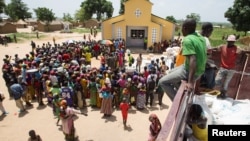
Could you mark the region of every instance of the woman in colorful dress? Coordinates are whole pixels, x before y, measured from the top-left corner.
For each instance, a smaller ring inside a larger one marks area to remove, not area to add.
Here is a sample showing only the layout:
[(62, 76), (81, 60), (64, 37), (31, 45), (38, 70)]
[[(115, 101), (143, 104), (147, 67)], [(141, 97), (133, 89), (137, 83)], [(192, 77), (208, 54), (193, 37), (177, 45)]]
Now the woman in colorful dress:
[(136, 106), (137, 96), (139, 90), (138, 87), (138, 76), (137, 75), (133, 75), (133, 77), (131, 83), (129, 83), (128, 90), (129, 88), (130, 96), (130, 101), (131, 105), (132, 105)]
[(124, 66), (123, 67), (124, 62), (123, 58), (124, 56), (122, 51), (120, 50), (119, 49), (118, 56), (118, 61), (119, 67), (121, 70)]
[(119, 90), (120, 88), (119, 92), (118, 96), (119, 94), (119, 104), (122, 100), (123, 96), (122, 93), (123, 95), (123, 90), (126, 86), (127, 83), (126, 76), (124, 73), (119, 80), (118, 79), (117, 83), (119, 86)]
[(90, 77), (90, 82), (88, 86), (90, 91), (90, 104), (92, 107), (96, 107), (97, 105), (97, 95), (98, 89), (97, 88), (97, 84), (94, 77), (92, 77), (91, 79)]
[(138, 110), (143, 110), (144, 108), (145, 102), (146, 88), (144, 84), (142, 83), (141, 82), (138, 86), (139, 91), (138, 91), (136, 103), (136, 106)]
[(108, 83), (104, 83), (106, 84), (102, 87), (100, 92), (101, 92), (103, 99), (102, 98), (102, 103), (100, 112), (104, 114), (104, 118), (106, 116), (111, 116), (112, 112), (112, 100), (113, 96), (111, 94), (111, 88)]
[(73, 118), (75, 114), (82, 114), (86, 116), (88, 115), (85, 113), (83, 113), (79, 110), (74, 109), (67, 106), (67, 104), (66, 100), (62, 100), (60, 103), (61, 107), (60, 106), (61, 111), (60, 112), (60, 116), (62, 123), (62, 130), (65, 136), (65, 139), (68, 141), (74, 141), (76, 139), (75, 132), (74, 124), (74, 120)]
[(83, 93), (83, 94), (85, 98), (89, 98), (89, 91), (88, 87), (87, 87), (89, 82), (88, 81), (88, 80), (84, 74), (82, 74), (81, 77), (81, 81), (80, 82), (82, 86), (83, 90), (82, 89)]

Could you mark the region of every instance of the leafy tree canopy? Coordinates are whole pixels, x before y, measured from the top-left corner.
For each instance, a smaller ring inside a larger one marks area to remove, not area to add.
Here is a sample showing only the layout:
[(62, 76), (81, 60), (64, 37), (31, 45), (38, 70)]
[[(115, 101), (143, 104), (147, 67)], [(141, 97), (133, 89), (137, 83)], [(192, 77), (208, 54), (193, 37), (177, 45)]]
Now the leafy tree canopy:
[(238, 31), (242, 31), (245, 32), (245, 35), (248, 33), (246, 32), (250, 30), (250, 1), (248, 0), (235, 0), (233, 6), (229, 8), (228, 9), (225, 13), (225, 18), (226, 16), (227, 20), (233, 24), (233, 28)]
[(100, 20), (104, 18), (104, 16), (108, 17), (108, 18), (112, 17), (112, 16), (114, 9), (111, 2), (110, 1), (102, 0), (87, 0), (83, 2), (82, 2), (81, 6), (84, 10), (85, 11), (84, 16), (85, 14), (86, 19), (91, 19), (94, 14), (96, 14), (97, 18), (97, 20)]
[(69, 13), (63, 13), (63, 20), (66, 21), (70, 21), (68, 22), (73, 21), (73, 19)]
[(85, 13), (85, 11), (83, 7), (82, 7), (78, 10), (77, 10), (74, 16), (75, 16), (75, 20), (82, 22), (84, 22), (84, 21), (89, 19), (93, 16), (89, 13)]
[(55, 20), (55, 15), (52, 11), (52, 10), (45, 7), (39, 7), (36, 9), (34, 9), (34, 11), (38, 20), (46, 22), (48, 24), (54, 20)]
[(20, 0), (11, 0), (11, 2), (6, 6), (5, 10), (5, 14), (9, 16), (12, 20), (17, 21), (19, 19), (25, 20), (25, 19), (29, 18), (33, 17), (32, 16), (31, 12), (28, 12), (29, 9), (25, 3), (24, 3)]
[(199, 23), (201, 18), (199, 14), (195, 13), (191, 13), (191, 14), (186, 16), (186, 18), (190, 18), (195, 19), (197, 23)]
[(127, 0), (120, 0), (120, 7), (119, 14), (124, 14), (125, 10), (124, 7), (125, 9), (124, 5), (124, 2), (129, 1)]
[[(0, 0), (0, 15), (4, 12), (4, 9), (6, 5), (5, 6), (5, 1), (4, 0)], [(2, 17), (0, 16), (0, 23), (2, 21)]]
[(178, 21), (173, 17), (175, 16), (167, 16), (166, 19), (167, 20), (172, 22), (175, 23)]
[(4, 0), (0, 0), (0, 14), (4, 12), (4, 9), (6, 5)]

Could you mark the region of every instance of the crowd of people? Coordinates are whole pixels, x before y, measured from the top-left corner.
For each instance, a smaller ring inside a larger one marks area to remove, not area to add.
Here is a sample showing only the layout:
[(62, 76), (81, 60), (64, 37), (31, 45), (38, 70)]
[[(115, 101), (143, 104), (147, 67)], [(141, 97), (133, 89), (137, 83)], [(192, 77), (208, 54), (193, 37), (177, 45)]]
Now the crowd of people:
[[(88, 105), (92, 108), (99, 108), (104, 117), (109, 118), (112, 114), (114, 108), (121, 109), (124, 127), (126, 127), (129, 106), (133, 106), (139, 110), (142, 110), (148, 106), (154, 106), (155, 100), (154, 96), (158, 93), (158, 103), (161, 107), (164, 91), (172, 101), (175, 96), (182, 79), (187, 81), (186, 88), (189, 91), (193, 91), (197, 80), (205, 81), (206, 87), (213, 89), (217, 85), (221, 86), (221, 94), (220, 97), (225, 98), (228, 86), (233, 74), (230, 70), (234, 68), (237, 48), (234, 44), (237, 38), (233, 35), (228, 36), (227, 40), (228, 44), (222, 47), (222, 63), (217, 77), (215, 71), (216, 67), (209, 61), (209, 55), (211, 48), (208, 38), (212, 33), (213, 28), (211, 23), (203, 23), (201, 34), (196, 33), (196, 22), (192, 19), (187, 19), (183, 24), (182, 30), (183, 40), (179, 38), (172, 43), (173, 47), (182, 45), (179, 53), (170, 66), (166, 65), (164, 57), (153, 60), (146, 66), (142, 66), (143, 58), (141, 53), (135, 59), (129, 52), (127, 57), (125, 43), (123, 39), (115, 40), (112, 46), (106, 46), (92, 40), (86, 41), (86, 36), (83, 42), (65, 42), (61, 44), (55, 44), (45, 43), (41, 46), (37, 45), (32, 40), (31, 45), (32, 50), (21, 59), (17, 53), (13, 59), (10, 55), (5, 55), (3, 67), (2, 65), (3, 77), (10, 97), (14, 99), (21, 113), (26, 111), (23, 100), (27, 106), (32, 106), (31, 100), (36, 100), (40, 106), (43, 106), (46, 98), (47, 103), (53, 106), (53, 112), (58, 119), (58, 124), (61, 119), (63, 126), (63, 130), (66, 139), (70, 139), (74, 138), (74, 125), (71, 116), (77, 113), (87, 115), (87, 114), (80, 111)], [(149, 119), (154, 125), (150, 125), (151, 138), (150, 141), (156, 139), (161, 127), (159, 120), (156, 115), (151, 115)], [(90, 59), (94, 57), (100, 61), (100, 68), (92, 67)], [(2, 104), (4, 97), (0, 96), (2, 114), (7, 114)], [(162, 53), (161, 44), (155, 46), (154, 51)], [(126, 66), (130, 66), (134, 64), (136, 65), (135, 71), (127, 70)], [(222, 87), (221, 84), (222, 77), (227, 77), (226, 81)], [(230, 77), (229, 75), (222, 76), (222, 73), (230, 73)], [(167, 43), (162, 43), (162, 47), (166, 47)], [(87, 103), (86, 99), (89, 99), (91, 103)]]
[[(154, 98), (154, 93), (159, 93), (159, 105), (162, 105), (162, 100), (163, 94), (161, 89), (157, 86), (157, 82), (167, 69), (164, 65), (164, 61), (159, 59), (148, 66), (145, 66), (143, 71), (138, 69), (131, 73), (126, 70), (126, 65), (133, 63), (126, 59), (124, 43), (120, 40), (116, 49), (105, 49), (110, 47), (101, 45), (99, 42), (93, 41), (68, 43), (56, 44), (45, 43), (40, 46), (31, 40), (31, 52), (27, 53), (24, 58), (15, 53), (14, 57), (7, 55), (3, 58), (4, 63), (2, 67), (3, 76), (6, 86), (8, 89), (9, 97), (14, 99), (20, 113), (26, 112), (26, 107), (33, 106), (32, 102), (37, 101), (39, 106), (43, 106), (44, 104), (48, 104), (52, 106), (52, 110), (54, 114), (58, 119), (57, 125), (61, 120), (62, 124), (69, 121), (71, 116), (75, 113), (86, 114), (80, 111), (87, 106), (100, 109), (103, 116), (107, 118), (111, 116), (114, 108), (121, 109), (124, 119), (124, 126), (126, 126), (127, 118), (126, 111), (128, 111), (128, 107), (133, 106), (139, 110), (143, 110), (146, 106), (153, 106)], [(63, 126), (63, 130), (66, 138), (71, 139), (74, 133), (74, 127), (71, 119), (71, 126)], [(91, 60), (94, 57), (100, 61), (100, 68), (92, 67)], [(3, 115), (8, 113), (3, 109)], [(90, 103), (87, 103), (86, 99), (89, 99)]]

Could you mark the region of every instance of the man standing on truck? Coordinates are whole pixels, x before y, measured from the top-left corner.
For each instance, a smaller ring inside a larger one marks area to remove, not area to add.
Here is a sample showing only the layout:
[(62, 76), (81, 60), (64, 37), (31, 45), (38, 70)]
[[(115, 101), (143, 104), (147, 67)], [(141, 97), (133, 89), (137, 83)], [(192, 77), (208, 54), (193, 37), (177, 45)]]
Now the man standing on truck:
[(234, 69), (236, 64), (237, 54), (238, 54), (242, 51), (234, 44), (236, 40), (236, 39), (235, 35), (229, 35), (227, 39), (227, 44), (225, 45), (223, 45), (218, 48), (221, 52), (221, 64), (218, 72), (217, 73), (215, 80), (216, 85), (222, 94), (218, 95), (218, 98), (226, 99), (227, 95), (228, 86), (234, 74)]
[(182, 44), (182, 54), (186, 57), (184, 65), (182, 65), (171, 70), (168, 74), (164, 76), (160, 79), (158, 84), (167, 94), (172, 101), (173, 101), (181, 82), (181, 80), (187, 80), (186, 89), (186, 90), (191, 91), (194, 89), (194, 85), (196, 80), (205, 72), (205, 66), (207, 58), (206, 43), (204, 37), (203, 37), (199, 34), (195, 32), (196, 28), (196, 21), (193, 19), (186, 19), (183, 24), (182, 27), (182, 33), (184, 37)]

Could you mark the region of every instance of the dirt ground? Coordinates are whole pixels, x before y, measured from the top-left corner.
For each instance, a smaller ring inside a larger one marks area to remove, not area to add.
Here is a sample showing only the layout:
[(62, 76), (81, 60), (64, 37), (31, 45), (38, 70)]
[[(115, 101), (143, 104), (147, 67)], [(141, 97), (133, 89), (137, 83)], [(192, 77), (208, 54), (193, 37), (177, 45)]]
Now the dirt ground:
[[(148, 107), (142, 111), (138, 111), (133, 107), (129, 110), (128, 121), (128, 126), (125, 130), (123, 127), (122, 118), (120, 110), (115, 109), (111, 117), (107, 118), (102, 118), (103, 114), (101, 114), (99, 109), (93, 109), (90, 107), (85, 108), (88, 114), (87, 117), (80, 115), (76, 118), (75, 123), (75, 127), (80, 141), (145, 141), (148, 139), (149, 129), (149, 122), (148, 118), (149, 114), (153, 113), (157, 114), (162, 124), (163, 124), (168, 113), (171, 102), (164, 94), (163, 101), (164, 106), (160, 107), (157, 103), (157, 95), (155, 95), (155, 101), (152, 107)], [(48, 106), (38, 107), (37, 102), (33, 102), (33, 108), (28, 108), (26, 114), (19, 114), (14, 100), (10, 100), (7, 91), (4, 81), (1, 77), (0, 80), (0, 91), (4, 92), (6, 98), (3, 102), (4, 107), (9, 114), (5, 116), (0, 116), (0, 141), (27, 141), (29, 136), (28, 134), (29, 130), (34, 129), (41, 137), (43, 141), (64, 141), (64, 136), (61, 130), (61, 126), (56, 126), (56, 120), (52, 113), (52, 108)], [(15, 54), (19, 54), (20, 57), (22, 57), (31, 50), (30, 39), (22, 43), (11, 43), (6, 47), (0, 45), (1, 50), (0, 55), (1, 53), (0, 59), (2, 60), (5, 54), (12, 56)], [(82, 40), (83, 35), (75, 33), (71, 34), (64, 33), (64, 34), (56, 32), (57, 33), (48, 33), (47, 37), (42, 39), (32, 39), (38, 45), (42, 45), (42, 43), (51, 42), (52, 44), (52, 38), (55, 37), (57, 44), (70, 39), (77, 40)], [(92, 63), (94, 67), (99, 67), (99, 60), (93, 59)], [(101, 39), (101, 33), (98, 33), (96, 40)], [(47, 103), (45, 97), (43, 100), (45, 104)], [(0, 61), (1, 67), (4, 61)], [(137, 53), (132, 55), (137, 56)], [(2, 71), (0, 74), (2, 77)]]

